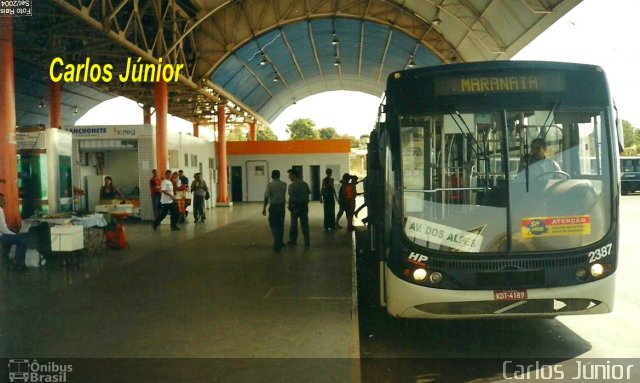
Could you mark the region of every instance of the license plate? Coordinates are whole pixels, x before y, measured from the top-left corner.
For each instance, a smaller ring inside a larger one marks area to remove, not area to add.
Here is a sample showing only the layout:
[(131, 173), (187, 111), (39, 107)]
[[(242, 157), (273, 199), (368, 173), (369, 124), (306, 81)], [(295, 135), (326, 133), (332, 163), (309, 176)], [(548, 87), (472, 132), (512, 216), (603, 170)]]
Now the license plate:
[(498, 290), (494, 292), (494, 301), (518, 301), (527, 300), (528, 298), (527, 290)]

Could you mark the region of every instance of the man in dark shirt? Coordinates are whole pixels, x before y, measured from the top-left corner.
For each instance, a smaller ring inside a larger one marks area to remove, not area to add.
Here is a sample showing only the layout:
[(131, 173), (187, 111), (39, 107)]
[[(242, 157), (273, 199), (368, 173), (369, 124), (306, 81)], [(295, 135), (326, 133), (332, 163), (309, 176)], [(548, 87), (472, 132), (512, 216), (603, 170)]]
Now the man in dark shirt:
[(274, 240), (273, 251), (278, 252), (284, 247), (284, 243), (283, 239), (284, 233), (285, 207), (287, 184), (280, 180), (280, 170), (273, 170), (271, 174), (272, 180), (267, 186), (264, 195), (264, 202), (262, 214), (266, 216), (266, 209), (269, 204), (269, 224)]
[(291, 224), (288, 245), (295, 245), (297, 242), (298, 233), (297, 222), (299, 218), (304, 240), (304, 245), (307, 250), (310, 245), (308, 214), (308, 209), (309, 197), (311, 193), (308, 184), (300, 179), (299, 178), (298, 171), (293, 168), (287, 171), (291, 183), (288, 188), (288, 193), (289, 197), (288, 202), (288, 207), (291, 213)]
[(179, 180), (178, 190), (188, 190), (189, 186), (189, 181), (188, 177), (185, 176), (183, 170), (179, 170), (178, 172)]

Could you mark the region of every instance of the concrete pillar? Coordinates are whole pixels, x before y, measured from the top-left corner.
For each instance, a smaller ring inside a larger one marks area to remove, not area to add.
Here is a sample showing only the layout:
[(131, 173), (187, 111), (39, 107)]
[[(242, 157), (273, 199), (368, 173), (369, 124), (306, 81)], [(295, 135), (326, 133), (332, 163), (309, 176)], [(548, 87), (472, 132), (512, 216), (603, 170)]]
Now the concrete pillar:
[(167, 129), (168, 111), (168, 90), (167, 83), (161, 80), (154, 84), (154, 98), (156, 122), (156, 154), (158, 175), (163, 178), (168, 165)]
[(193, 125), (193, 136), (195, 137), (199, 137), (199, 124), (198, 122), (194, 122)]
[(151, 123), (151, 105), (143, 105), (143, 124), (150, 125)]
[(228, 195), (227, 188), (227, 166), (226, 143), (226, 132), (225, 127), (226, 121), (225, 108), (225, 104), (219, 104), (217, 107), (217, 117), (218, 139), (218, 167), (217, 171), (218, 173), (217, 196), (216, 206), (231, 206)]
[(62, 89), (62, 82), (54, 82), (50, 80), (48, 87), (48, 95), (49, 117), (49, 128), (55, 128), (60, 129), (62, 126), (62, 109), (61, 111), (62, 103), (61, 99)]
[(19, 212), (19, 198), (17, 182), (17, 150), (15, 134), (16, 129), (15, 88), (13, 34), (13, 17), (0, 17), (0, 193), (4, 193), (7, 205), (4, 209), (6, 223), (12, 231), (18, 232), (21, 225), (21, 218)]
[(257, 141), (257, 125), (255, 121), (254, 121), (249, 124), (250, 132), (250, 141)]

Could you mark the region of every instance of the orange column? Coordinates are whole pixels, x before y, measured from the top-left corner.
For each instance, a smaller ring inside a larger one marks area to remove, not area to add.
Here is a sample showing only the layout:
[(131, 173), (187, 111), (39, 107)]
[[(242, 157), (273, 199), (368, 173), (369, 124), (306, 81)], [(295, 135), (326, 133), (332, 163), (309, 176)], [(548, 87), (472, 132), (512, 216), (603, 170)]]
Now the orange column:
[(143, 124), (150, 125), (151, 123), (151, 105), (143, 105)]
[(17, 151), (15, 135), (16, 131), (15, 91), (14, 76), (13, 17), (0, 17), (0, 192), (4, 194), (7, 203), (4, 211), (6, 222), (11, 230), (18, 232), (21, 225), (21, 218), (19, 212), (19, 198), (17, 182)]
[(62, 90), (62, 82), (57, 82), (49, 81), (48, 91), (49, 117), (49, 128), (62, 128), (61, 96)]
[(162, 80), (154, 84), (154, 95), (156, 124), (156, 155), (158, 175), (163, 178), (168, 165), (167, 131), (168, 96), (168, 90), (167, 83)]
[(250, 141), (257, 141), (257, 135), (256, 122), (254, 121), (249, 124), (250, 130)]
[(195, 122), (194, 124), (193, 122), (193, 136), (195, 137), (199, 137), (199, 123)]
[(217, 106), (218, 142), (218, 167), (217, 202), (216, 206), (230, 206), (227, 190), (227, 166), (226, 143), (226, 139), (225, 122), (226, 124), (225, 107), (224, 103)]

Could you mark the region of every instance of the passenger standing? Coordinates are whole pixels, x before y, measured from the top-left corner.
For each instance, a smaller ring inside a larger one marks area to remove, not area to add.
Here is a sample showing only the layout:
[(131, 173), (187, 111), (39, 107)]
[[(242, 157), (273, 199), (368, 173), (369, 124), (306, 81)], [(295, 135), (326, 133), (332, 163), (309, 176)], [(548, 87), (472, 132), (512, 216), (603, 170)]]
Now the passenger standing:
[(326, 171), (326, 177), (322, 180), (321, 193), (321, 197), (320, 202), (324, 204), (324, 231), (330, 231), (335, 230), (336, 226), (335, 206), (335, 202), (338, 198), (335, 189), (334, 183), (334, 179), (331, 177), (332, 173), (332, 169), (327, 168)]
[(178, 181), (179, 179), (178, 186), (178, 190), (188, 190), (189, 188), (189, 181), (188, 177), (185, 176), (183, 171), (181, 168), (178, 172)]
[(356, 187), (357, 183), (358, 177), (354, 175), (355, 176), (351, 176), (351, 182), (346, 184), (344, 189), (345, 203), (345, 211), (348, 225), (346, 229), (350, 231), (354, 230), (353, 222), (353, 218), (355, 209), (355, 201), (357, 193)]
[(174, 195), (175, 197), (175, 194), (178, 190), (180, 184), (179, 175), (177, 172), (173, 172), (170, 177), (170, 182), (171, 180), (173, 187)]
[(171, 170), (167, 170), (165, 174), (165, 179), (161, 183), (161, 211), (158, 217), (153, 221), (153, 229), (156, 230), (159, 225), (169, 212), (170, 218), (171, 230), (180, 230), (177, 226), (178, 216), (175, 204), (174, 184), (171, 179), (172, 178), (172, 174)]
[(180, 177), (178, 172), (173, 172), (170, 179), (173, 185), (174, 199), (174, 204), (176, 211), (178, 219), (178, 223), (185, 223), (186, 202), (184, 198), (183, 193), (179, 193), (181, 184)]
[(341, 185), (338, 192), (338, 200), (339, 210), (336, 217), (336, 228), (340, 229), (342, 226), (338, 224), (340, 219), (345, 212), (346, 207), (345, 192), (345, 187), (350, 181), (350, 177), (351, 177), (349, 173), (344, 173), (340, 182)]
[(262, 213), (265, 217), (267, 205), (269, 205), (269, 212), (268, 221), (274, 240), (273, 251), (278, 252), (285, 246), (283, 241), (284, 231), (285, 208), (287, 184), (280, 180), (280, 170), (273, 170), (271, 174), (272, 181), (267, 185), (264, 196), (264, 203)]
[(194, 196), (194, 222), (198, 224), (198, 220), (203, 223), (206, 218), (205, 211), (204, 212), (205, 197), (208, 191), (208, 188), (205, 181), (202, 178), (201, 173), (195, 173), (194, 180), (191, 185), (191, 190)]
[(11, 231), (7, 226), (4, 213), (4, 209), (6, 205), (6, 200), (4, 194), (0, 193), (0, 244), (7, 245), (16, 245), (15, 260), (17, 269), (26, 269), (25, 262), (26, 251), (27, 247), (25, 235), (23, 234), (17, 234)]
[(158, 216), (160, 209), (160, 201), (162, 193), (161, 192), (161, 181), (157, 174), (157, 170), (153, 168), (152, 173), (152, 177), (149, 182), (150, 191), (151, 195), (152, 207), (153, 205), (154, 220)]
[(291, 224), (288, 245), (294, 245), (297, 243), (298, 231), (297, 224), (299, 219), (304, 239), (304, 245), (307, 250), (310, 245), (308, 214), (308, 209), (309, 197), (311, 193), (310, 189), (307, 183), (299, 179), (299, 175), (297, 170), (293, 168), (288, 170), (288, 175), (291, 182), (288, 188), (288, 194), (289, 196), (288, 205), (291, 215)]

